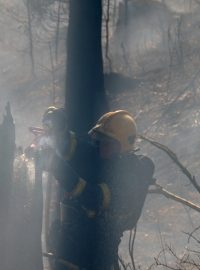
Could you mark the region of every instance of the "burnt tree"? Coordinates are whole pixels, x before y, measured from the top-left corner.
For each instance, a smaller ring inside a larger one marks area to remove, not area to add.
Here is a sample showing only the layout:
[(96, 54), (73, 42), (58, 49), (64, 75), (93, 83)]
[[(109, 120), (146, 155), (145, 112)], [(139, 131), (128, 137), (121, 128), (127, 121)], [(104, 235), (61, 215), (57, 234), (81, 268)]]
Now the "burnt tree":
[[(37, 174), (35, 178), (36, 180), (33, 186), (29, 182), (28, 176), (26, 174), (25, 161), (23, 162), (21, 154), (19, 156), (15, 157), (17, 153), (15, 143), (15, 127), (11, 113), (9, 104), (6, 105), (6, 113), (3, 118), (3, 122), (0, 126), (0, 205), (0, 269), (7, 270), (11, 270), (18, 269), (23, 270), (27, 269), (34, 270), (43, 270), (41, 240), (42, 222), (42, 204), (43, 200), (42, 193), (42, 173), (40, 167), (36, 170)], [(16, 162), (17, 158), (22, 161), (17, 163), (18, 167), (16, 169)]]
[(6, 114), (4, 115), (2, 124), (0, 126), (0, 176), (1, 174), (0, 181), (0, 269), (7, 269), (9, 262), (9, 251), (7, 250), (8, 246), (8, 241), (9, 233), (8, 228), (10, 207), (11, 193), (12, 187), (13, 169), (13, 165), (15, 149), (15, 128), (12, 117), (9, 104), (7, 104), (6, 109)]
[(102, 8), (102, 4), (101, 0), (69, 0), (69, 24), (67, 40), (67, 65), (66, 88), (66, 102), (65, 102), (68, 115), (69, 128), (80, 133), (87, 132), (98, 118), (106, 111), (108, 110), (108, 105), (106, 100), (104, 88), (103, 69), (101, 38)]

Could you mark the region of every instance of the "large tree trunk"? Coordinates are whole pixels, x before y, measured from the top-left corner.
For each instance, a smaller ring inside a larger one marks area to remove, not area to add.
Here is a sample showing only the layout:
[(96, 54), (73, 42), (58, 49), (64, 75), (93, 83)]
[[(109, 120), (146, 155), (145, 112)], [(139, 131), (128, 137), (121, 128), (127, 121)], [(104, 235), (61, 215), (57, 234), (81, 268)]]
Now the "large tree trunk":
[(103, 74), (102, 52), (101, 45), (101, 33), (102, 11), (102, 5), (101, 0), (70, 0), (70, 13), (67, 44), (67, 70), (66, 93), (66, 107), (68, 114), (69, 127), (73, 130), (82, 133), (88, 131), (101, 114), (108, 110), (107, 102), (105, 96)]

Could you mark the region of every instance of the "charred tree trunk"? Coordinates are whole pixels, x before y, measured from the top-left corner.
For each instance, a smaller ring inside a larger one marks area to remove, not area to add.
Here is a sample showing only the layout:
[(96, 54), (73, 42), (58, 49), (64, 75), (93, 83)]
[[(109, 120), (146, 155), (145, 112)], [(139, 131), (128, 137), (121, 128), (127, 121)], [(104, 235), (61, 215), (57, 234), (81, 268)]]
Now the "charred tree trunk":
[[(42, 193), (42, 172), (36, 161), (36, 180), (33, 189), (30, 194), (27, 189), (28, 180), (25, 176), (26, 174), (24, 170), (17, 174), (15, 166), (15, 174), (13, 173), (14, 169), (15, 149), (15, 127), (11, 113), (9, 103), (6, 108), (6, 113), (0, 126), (0, 206), (0, 269), (5, 270), (13, 270), (18, 269), (23, 270), (27, 269), (34, 270), (43, 270), (41, 240), (42, 222), (42, 204), (43, 200)], [(18, 169), (21, 170), (20, 166)]]
[(33, 189), (32, 197), (31, 210), (30, 228), (29, 237), (30, 235), (29, 245), (30, 251), (29, 256), (29, 265), (28, 269), (31, 270), (42, 270), (43, 268), (42, 253), (42, 239), (41, 241), (42, 233), (43, 209), (43, 197), (42, 176), (42, 170), (40, 164), (39, 153), (36, 153), (35, 158), (35, 181)]
[(7, 250), (9, 233), (7, 229), (9, 222), (9, 213), (10, 207), (11, 191), (12, 185), (13, 169), (13, 165), (15, 149), (15, 128), (10, 110), (9, 104), (7, 104), (6, 109), (6, 114), (4, 115), (3, 122), (0, 126), (0, 185), (0, 269), (7, 269), (9, 261), (9, 251)]
[(106, 101), (104, 88), (102, 54), (101, 39), (102, 5), (101, 0), (70, 0), (70, 13), (67, 44), (67, 70), (66, 93), (66, 107), (68, 114), (69, 127), (74, 130), (80, 133), (88, 131), (101, 114), (108, 110), (108, 106)]

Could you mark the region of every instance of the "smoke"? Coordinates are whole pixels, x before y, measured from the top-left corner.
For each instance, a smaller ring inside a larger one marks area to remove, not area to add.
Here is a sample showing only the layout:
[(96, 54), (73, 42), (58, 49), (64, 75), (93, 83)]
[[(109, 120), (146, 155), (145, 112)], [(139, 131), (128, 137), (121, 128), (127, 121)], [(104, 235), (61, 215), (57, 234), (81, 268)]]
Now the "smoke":
[(183, 14), (187, 13), (191, 13), (191, 12), (195, 11), (195, 9), (200, 5), (196, 2), (198, 1), (192, 0), (168, 0), (166, 1), (165, 2), (165, 3), (169, 8), (172, 12), (173, 11), (179, 13), (183, 13)]
[[(199, 159), (199, 134), (200, 130), (199, 93), (199, 29), (199, 5), (195, 1), (155, 1), (152, 5), (136, 3), (129, 4), (128, 11), (128, 21), (124, 20), (122, 11), (110, 48), (110, 53), (115, 71), (128, 75), (132, 78), (140, 78), (141, 82), (127, 92), (125, 86), (120, 95), (118, 92), (114, 97), (111, 104), (114, 109), (125, 109), (135, 115), (139, 133), (143, 133), (166, 145), (175, 152), (180, 160), (198, 180), (200, 172), (198, 163)], [(181, 231), (191, 232), (194, 227), (199, 225), (200, 220), (197, 213), (186, 208), (159, 195), (148, 195), (142, 216), (139, 222), (134, 252), (136, 260), (136, 264), (149, 265), (153, 263), (153, 259), (164, 246), (172, 245), (178, 254), (182, 254), (187, 244), (187, 238)], [(198, 204), (198, 195), (188, 180), (165, 154), (146, 143), (138, 141), (137, 146), (142, 154), (145, 154), (153, 159), (156, 169), (155, 176), (158, 182), (167, 189), (181, 196)], [(120, 253), (125, 260), (131, 260), (127, 254), (129, 233), (125, 232), (120, 249)], [(189, 243), (191, 249), (196, 249), (195, 243)]]

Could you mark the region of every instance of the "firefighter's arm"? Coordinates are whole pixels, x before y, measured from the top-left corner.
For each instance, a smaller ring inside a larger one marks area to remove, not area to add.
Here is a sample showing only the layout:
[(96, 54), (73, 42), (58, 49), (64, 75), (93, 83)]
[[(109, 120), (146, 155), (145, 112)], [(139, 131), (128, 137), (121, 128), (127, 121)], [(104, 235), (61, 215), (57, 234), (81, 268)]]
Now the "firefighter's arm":
[(49, 149), (47, 151), (43, 150), (43, 154), (45, 157), (43, 162), (42, 160), (44, 170), (51, 172), (65, 191), (68, 193), (71, 198), (78, 198), (85, 209), (89, 209), (97, 211), (104, 210), (108, 208), (110, 203), (111, 193), (109, 188), (107, 184), (103, 182), (99, 183), (95, 183), (95, 179), (83, 179), (70, 165), (68, 161), (62, 158)]
[(41, 154), (40, 163), (43, 170), (47, 171), (52, 173), (61, 186), (67, 193), (70, 198), (74, 198), (78, 199), (83, 207), (87, 212), (88, 208), (90, 214), (90, 210), (95, 211), (95, 213), (108, 208), (110, 201), (110, 191), (108, 186), (103, 182), (99, 184), (95, 182), (96, 178), (96, 175), (86, 173), (84, 176), (80, 176), (77, 172), (75, 168), (71, 166), (69, 161), (66, 159), (64, 159), (55, 153), (54, 149), (50, 148), (42, 149)]
[(52, 161), (52, 165), (50, 170), (63, 188), (67, 191), (69, 196), (76, 199), (80, 200), (82, 206), (87, 210), (93, 210), (96, 212), (107, 209), (109, 207), (111, 196), (110, 190), (107, 184), (103, 182), (98, 184), (96, 183), (91, 183), (91, 181), (86, 181), (89, 179), (82, 179), (73, 169), (69, 164), (69, 163), (55, 155)]

